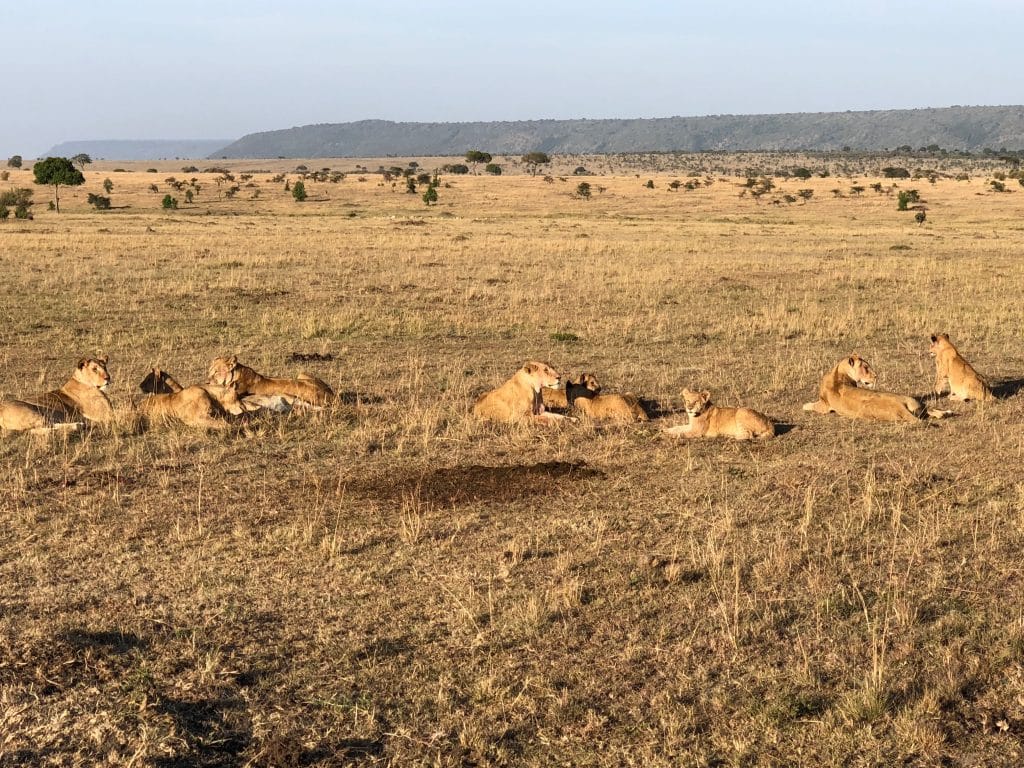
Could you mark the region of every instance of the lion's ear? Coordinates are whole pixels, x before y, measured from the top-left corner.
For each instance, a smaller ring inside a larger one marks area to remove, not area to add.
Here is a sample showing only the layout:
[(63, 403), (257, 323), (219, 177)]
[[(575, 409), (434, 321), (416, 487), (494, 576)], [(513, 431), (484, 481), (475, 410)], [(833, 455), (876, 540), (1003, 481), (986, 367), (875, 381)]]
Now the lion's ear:
[(523, 371), (531, 374), (535, 372), (535, 369), (532, 363), (528, 362), (523, 365)]
[(77, 366), (77, 368), (80, 369), (84, 368), (87, 364), (88, 362), (88, 358), (82, 358), (78, 361)]
[(98, 361), (105, 365), (106, 365), (108, 361), (108, 355), (104, 355), (95, 359), (99, 360)]
[(849, 357), (847, 362), (851, 367), (855, 367), (856, 365), (857, 356), (855, 355), (850, 357)]
[(711, 395), (710, 391), (705, 389), (706, 390), (702, 390), (700, 394), (703, 399), (708, 400), (710, 399)]

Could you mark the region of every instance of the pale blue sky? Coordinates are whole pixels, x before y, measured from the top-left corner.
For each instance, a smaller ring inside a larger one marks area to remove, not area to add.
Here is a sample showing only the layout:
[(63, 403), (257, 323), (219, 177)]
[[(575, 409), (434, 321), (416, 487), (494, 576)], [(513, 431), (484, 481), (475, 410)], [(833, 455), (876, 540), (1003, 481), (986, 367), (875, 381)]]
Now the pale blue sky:
[(111, 1), (11, 2), (0, 18), (0, 44), (7, 73), (0, 96), (0, 158), (16, 153), (32, 158), (60, 141), (121, 138), (236, 138), (250, 132), (321, 122), (342, 122), (370, 118), (416, 121), (635, 117), (849, 110), (1024, 103), (1024, 3), (1004, 0), (955, 1), (808, 0), (673, 2), (583, 0), (501, 3), (437, 0), (357, 2), (233, 0)]

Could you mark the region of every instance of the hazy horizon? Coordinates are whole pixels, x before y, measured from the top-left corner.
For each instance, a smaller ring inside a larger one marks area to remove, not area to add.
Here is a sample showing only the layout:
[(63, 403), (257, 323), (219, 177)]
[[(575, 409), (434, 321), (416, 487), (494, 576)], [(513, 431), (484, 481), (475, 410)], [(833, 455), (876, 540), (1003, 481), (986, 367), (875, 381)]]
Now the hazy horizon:
[(303, 2), (286, 8), (267, 2), (208, 4), (183, 0), (172, 9), (140, 7), (122, 0), (95, 7), (60, 1), (44, 6), (15, 5), (5, 19), (4, 49), (24, 69), (5, 84), (5, 116), (0, 122), (0, 156), (36, 157), (63, 141), (205, 139), (314, 124), (378, 119), (408, 122), (581, 119), (830, 112), (1021, 104), (1018, 36), (1024, 9), (1006, 0), (948, 3), (940, 7), (915, 0), (896, 7), (878, 0), (845, 7), (799, 0), (767, 6), (735, 0), (693, 9), (643, 2), (632, 4), (523, 2), (495, 10), (465, 2), (439, 2), (426, 6), (402, 0), (384, 6), (341, 8), (325, 1)]

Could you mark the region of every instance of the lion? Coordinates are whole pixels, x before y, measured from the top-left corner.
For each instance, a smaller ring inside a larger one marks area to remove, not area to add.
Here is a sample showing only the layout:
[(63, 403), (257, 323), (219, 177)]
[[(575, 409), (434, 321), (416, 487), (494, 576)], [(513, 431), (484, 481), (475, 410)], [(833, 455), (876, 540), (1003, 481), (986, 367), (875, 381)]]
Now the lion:
[(600, 387), (592, 376), (583, 373), (578, 379), (567, 387), (567, 400), (570, 408), (574, 408), (591, 420), (602, 421), (636, 422), (649, 420), (647, 414), (640, 405), (638, 398), (631, 394), (599, 394)]
[(847, 418), (887, 421), (919, 422), (927, 417), (940, 418), (950, 415), (950, 412), (936, 409), (927, 409), (915, 398), (873, 389), (877, 377), (866, 360), (855, 354), (839, 361), (833, 369), (823, 377), (819, 387), (819, 396), (817, 400), (803, 405), (803, 410), (825, 414), (834, 412)]
[(224, 386), (234, 385), (239, 397), (256, 396), (264, 397), (282, 396), (299, 400), (319, 408), (329, 405), (336, 399), (335, 393), (324, 381), (301, 373), (295, 379), (265, 377), (249, 367), (238, 362), (237, 357), (233, 355), (229, 357), (217, 357), (211, 363), (208, 374), (209, 383)]
[(576, 376), (565, 379), (565, 388), (555, 389), (548, 387), (542, 388), (542, 399), (546, 409), (556, 409), (564, 411), (570, 407), (573, 394), (586, 396), (587, 392), (595, 394), (601, 392), (601, 386), (593, 374), (581, 373)]
[(559, 421), (568, 417), (546, 411), (540, 390), (545, 387), (556, 388), (561, 384), (559, 374), (548, 365), (541, 362), (532, 361), (526, 363), (507, 381), (503, 385), (480, 396), (476, 401), (473, 408), (474, 415), (482, 419), (503, 422), (513, 422), (528, 418), (549, 422)]
[(107, 424), (113, 417), (113, 409), (105, 393), (111, 382), (111, 378), (107, 369), (107, 356), (95, 358), (82, 358), (78, 363), (70, 379), (62, 387), (32, 399), (20, 400), (7, 400), (0, 403), (0, 428), (15, 431), (45, 431), (53, 429), (78, 429), (84, 421)]
[(149, 426), (157, 422), (179, 421), (187, 426), (209, 429), (226, 429), (229, 425), (229, 416), (241, 415), (245, 410), (233, 387), (221, 387), (217, 385), (197, 385), (182, 387), (170, 374), (155, 366), (139, 385), (141, 390), (150, 394), (137, 405), (138, 413)]
[(682, 400), (688, 416), (688, 423), (665, 429), (667, 434), (688, 438), (704, 438), (729, 437), (737, 440), (766, 439), (776, 436), (773, 422), (766, 416), (752, 409), (744, 407), (723, 407), (712, 405), (710, 390), (705, 390), (698, 392), (684, 388), (682, 392)]
[(950, 400), (957, 401), (979, 400), (986, 401), (994, 399), (994, 395), (985, 380), (976, 371), (959, 353), (955, 346), (950, 342), (948, 334), (941, 333), (930, 336), (929, 354), (936, 359), (936, 378), (933, 392), (937, 397), (943, 394), (948, 387)]

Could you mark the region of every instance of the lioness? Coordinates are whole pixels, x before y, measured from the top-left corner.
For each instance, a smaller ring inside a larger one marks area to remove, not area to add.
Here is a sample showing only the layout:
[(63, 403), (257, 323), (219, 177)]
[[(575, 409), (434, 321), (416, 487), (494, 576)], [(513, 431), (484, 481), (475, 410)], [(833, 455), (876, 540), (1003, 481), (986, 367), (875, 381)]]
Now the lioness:
[(318, 407), (327, 406), (335, 400), (335, 393), (326, 383), (316, 378), (303, 374), (293, 379), (265, 377), (249, 367), (238, 362), (237, 357), (233, 355), (229, 357), (217, 357), (211, 363), (208, 374), (209, 383), (224, 386), (234, 386), (239, 396), (244, 398), (249, 395), (266, 396), (281, 396), (292, 397)]
[(566, 379), (564, 389), (553, 389), (548, 387), (542, 388), (542, 397), (545, 408), (550, 409), (555, 408), (561, 410), (567, 410), (571, 405), (572, 397), (589, 393), (595, 394), (601, 392), (601, 386), (594, 375), (586, 373), (581, 373), (576, 376)]
[(919, 401), (912, 397), (873, 390), (876, 380), (876, 375), (867, 362), (856, 354), (841, 360), (821, 381), (817, 400), (803, 405), (803, 410), (825, 414), (834, 412), (847, 418), (892, 421), (917, 422), (927, 417), (940, 418), (947, 416), (950, 412), (933, 409), (926, 409)]
[(8, 430), (34, 430), (41, 431), (55, 428), (74, 429), (84, 420), (100, 423), (109, 422), (113, 416), (113, 409), (105, 393), (111, 381), (106, 365), (107, 356), (96, 358), (84, 358), (79, 361), (70, 380), (60, 388), (33, 399), (0, 401), (0, 428)]
[(985, 381), (959, 353), (945, 332), (930, 336), (929, 354), (936, 359), (936, 378), (934, 388), (935, 395), (939, 397), (948, 387), (950, 400), (958, 401), (979, 400), (985, 401), (994, 399), (994, 395)]
[(667, 434), (689, 438), (705, 438), (728, 437), (740, 440), (772, 438), (775, 434), (775, 428), (770, 419), (757, 411), (744, 407), (719, 407), (712, 404), (710, 390), (705, 390), (698, 392), (684, 388), (682, 392), (683, 403), (689, 419), (688, 423), (666, 429)]
[(140, 390), (151, 394), (139, 403), (138, 412), (149, 426), (158, 421), (178, 421), (188, 426), (210, 429), (223, 429), (229, 427), (228, 414), (237, 415), (243, 413), (244, 409), (233, 387), (220, 387), (216, 385), (195, 385), (184, 388), (167, 372), (155, 366), (140, 384)]
[(507, 381), (499, 387), (480, 396), (476, 401), (473, 408), (474, 415), (483, 419), (504, 422), (512, 422), (527, 418), (551, 422), (561, 420), (567, 417), (546, 411), (540, 390), (545, 387), (557, 388), (560, 383), (560, 375), (548, 365), (541, 362), (532, 361), (526, 363)]

